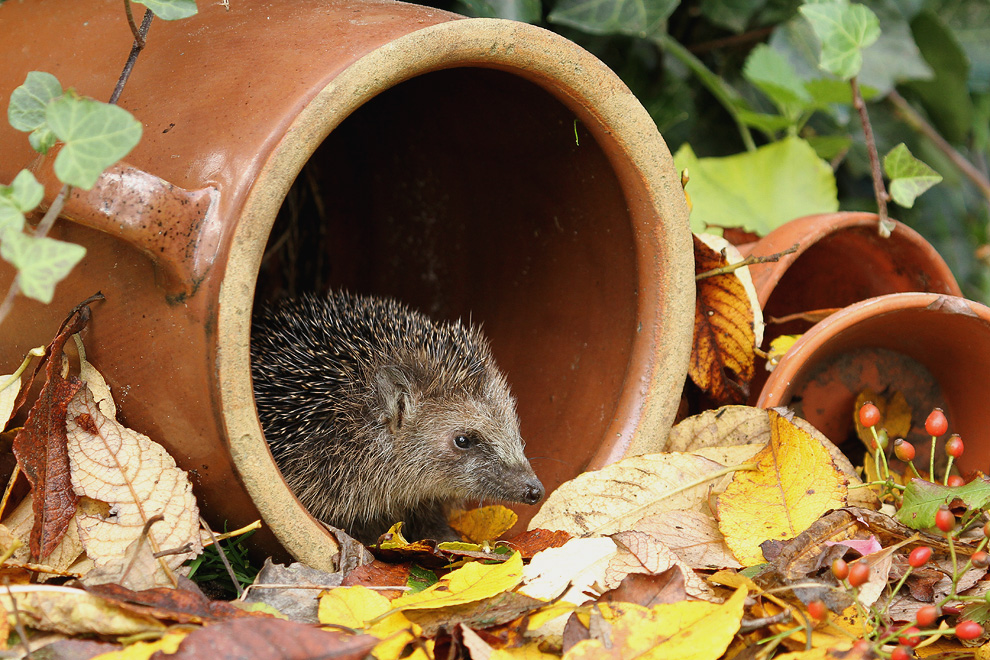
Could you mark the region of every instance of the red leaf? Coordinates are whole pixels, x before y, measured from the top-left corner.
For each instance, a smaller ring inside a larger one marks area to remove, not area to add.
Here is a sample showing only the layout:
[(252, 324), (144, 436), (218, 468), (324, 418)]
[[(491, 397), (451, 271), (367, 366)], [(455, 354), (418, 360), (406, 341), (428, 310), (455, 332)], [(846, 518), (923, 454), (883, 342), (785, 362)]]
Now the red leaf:
[(84, 328), (90, 317), (89, 307), (83, 307), (68, 320), (50, 345), (47, 352), (47, 380), (24, 425), (13, 440), (13, 450), (19, 464), (32, 486), (34, 497), (33, 501), (34, 523), (30, 538), (30, 549), (33, 556), (41, 558), (47, 557), (62, 539), (69, 523), (75, 513), (78, 497), (73, 490), (70, 478), (65, 420), (67, 403), (83, 384), (76, 377), (62, 378), (63, 348), (70, 336)]

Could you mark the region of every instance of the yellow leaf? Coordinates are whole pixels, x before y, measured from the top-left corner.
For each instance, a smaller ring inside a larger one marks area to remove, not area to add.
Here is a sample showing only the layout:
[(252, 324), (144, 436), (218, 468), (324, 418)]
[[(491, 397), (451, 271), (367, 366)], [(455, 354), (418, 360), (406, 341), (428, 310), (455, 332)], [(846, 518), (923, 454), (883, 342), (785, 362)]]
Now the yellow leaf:
[(769, 349), (767, 352), (767, 359), (766, 366), (767, 370), (772, 370), (779, 362), (790, 348), (800, 339), (802, 335), (781, 335), (771, 340)]
[(853, 411), (854, 422), (857, 434), (867, 447), (872, 449), (874, 445), (873, 435), (869, 428), (862, 426), (859, 421), (859, 410), (865, 403), (870, 402), (877, 406), (880, 413), (880, 421), (877, 425), (877, 430), (886, 429), (890, 442), (899, 437), (905, 437), (911, 431), (911, 423), (912, 411), (903, 394), (899, 391), (890, 396), (878, 395), (868, 388), (857, 395)]
[(452, 606), (482, 600), (512, 589), (521, 581), (523, 570), (521, 554), (517, 551), (505, 563), (488, 565), (477, 562), (472, 562), (450, 573), (428, 588), (418, 593), (401, 596), (391, 602), (391, 607), (396, 610), (423, 609), (432, 609)]
[(730, 549), (743, 566), (752, 566), (765, 561), (759, 544), (769, 539), (784, 540), (796, 537), (828, 510), (845, 506), (847, 497), (847, 479), (837, 468), (825, 447), (807, 432), (794, 425), (775, 411), (769, 410), (771, 438), (766, 448), (754, 457), (758, 465), (757, 470), (737, 472), (729, 485), (718, 499), (717, 508), (720, 528)]
[(553, 603), (533, 612), (528, 616), (527, 623), (527, 630), (532, 631), (536, 630), (551, 621), (565, 615), (570, 615), (578, 606), (572, 603), (562, 600), (555, 603)]
[(554, 660), (560, 657), (555, 654), (545, 653), (539, 649), (539, 643), (533, 642), (520, 647), (512, 648), (498, 649), (494, 650), (490, 656), (490, 660)]
[(96, 656), (91, 660), (146, 660), (159, 650), (164, 654), (173, 654), (177, 652), (181, 642), (187, 635), (189, 631), (171, 632), (152, 642), (138, 642), (128, 645), (123, 649), (102, 654)]
[(451, 517), (450, 524), (453, 529), (469, 541), (479, 543), (496, 539), (510, 529), (518, 520), (517, 514), (512, 510), (500, 505), (492, 505), (461, 512)]
[(397, 658), (408, 643), (420, 635), (421, 630), (418, 625), (408, 620), (402, 613), (397, 611), (381, 620), (373, 623), (368, 623), (392, 610), (392, 605), (389, 600), (377, 592), (362, 586), (336, 588), (326, 592), (320, 597), (318, 615), (320, 623), (341, 626), (361, 630), (382, 640), (374, 649), (374, 656), (381, 658)]
[(409, 545), (409, 541), (404, 538), (402, 532), (403, 522), (397, 522), (383, 535), (389, 539), (389, 540), (382, 542), (379, 547), (383, 549), (398, 549)]
[(601, 614), (611, 625), (611, 637), (608, 646), (598, 639), (585, 640), (572, 647), (564, 656), (565, 660), (619, 659), (632, 658), (647, 660), (715, 660), (723, 655), (740, 626), (747, 590), (741, 587), (724, 603), (719, 605), (697, 601), (683, 601), (671, 604), (662, 604), (649, 609), (623, 603), (601, 604), (596, 606)]

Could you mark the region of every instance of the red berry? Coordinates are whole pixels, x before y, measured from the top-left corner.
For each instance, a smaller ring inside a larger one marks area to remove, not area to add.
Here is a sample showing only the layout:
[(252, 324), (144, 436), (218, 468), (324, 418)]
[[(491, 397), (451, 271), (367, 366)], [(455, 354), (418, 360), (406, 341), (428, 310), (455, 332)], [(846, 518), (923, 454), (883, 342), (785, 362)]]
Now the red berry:
[(966, 484), (966, 480), (962, 476), (958, 475), (950, 475), (946, 481), (946, 485), (950, 487), (958, 487), (962, 486)]
[(927, 628), (933, 626), (939, 615), (938, 608), (933, 605), (926, 605), (918, 609), (916, 613), (916, 621), (918, 625)]
[(921, 631), (916, 627), (912, 626), (902, 630), (898, 639), (899, 644), (909, 647), (915, 647), (920, 643), (921, 637), (917, 634)]
[(945, 449), (946, 453), (950, 456), (957, 459), (964, 453), (964, 445), (961, 437), (957, 434), (953, 434), (946, 442)]
[(984, 551), (976, 551), (971, 556), (972, 565), (978, 568), (987, 568), (990, 564), (990, 555)]
[(979, 637), (984, 633), (983, 628), (979, 623), (969, 620), (958, 622), (955, 628), (955, 634), (957, 638), (964, 640), (971, 640)]
[(849, 566), (849, 573), (848, 580), (851, 587), (860, 587), (868, 581), (870, 573), (870, 567), (863, 561), (857, 561)]
[(912, 654), (911, 649), (902, 645), (896, 646), (892, 652), (891, 650), (890, 660), (909, 660), (912, 658)]
[(877, 406), (871, 402), (867, 402), (859, 409), (859, 420), (861, 425), (865, 427), (874, 427), (880, 420), (880, 412)]
[(900, 461), (909, 462), (914, 459), (916, 452), (913, 445), (902, 438), (897, 438), (894, 443), (894, 454)]
[(848, 564), (845, 560), (838, 558), (833, 561), (831, 569), (833, 574), (837, 580), (844, 580), (848, 577), (850, 569)]
[(919, 568), (927, 563), (932, 554), (932, 548), (927, 546), (920, 546), (911, 551), (908, 558), (909, 565), (914, 568)]
[(984, 536), (990, 538), (990, 522), (988, 522), (984, 525), (983, 530), (983, 532)]
[(812, 618), (818, 621), (822, 621), (826, 618), (828, 611), (827, 607), (822, 600), (813, 600), (807, 604), (808, 611)]
[(955, 527), (955, 515), (950, 511), (946, 505), (942, 505), (936, 513), (935, 516), (935, 523), (938, 528), (945, 533), (950, 533)]
[(947, 420), (943, 412), (940, 408), (935, 408), (929, 415), (925, 423), (925, 429), (928, 434), (932, 436), (941, 436), (947, 431), (948, 425)]

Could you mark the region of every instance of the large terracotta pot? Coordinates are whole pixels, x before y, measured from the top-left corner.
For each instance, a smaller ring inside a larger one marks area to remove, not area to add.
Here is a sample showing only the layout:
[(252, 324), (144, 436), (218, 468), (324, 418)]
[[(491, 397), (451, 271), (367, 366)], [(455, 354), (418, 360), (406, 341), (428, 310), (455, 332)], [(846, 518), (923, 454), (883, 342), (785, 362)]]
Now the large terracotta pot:
[[(754, 243), (739, 246), (744, 255), (767, 256), (782, 252), (796, 245), (798, 249), (774, 262), (751, 265), (750, 270), (767, 325), (763, 347), (768, 347), (773, 339), (783, 334), (803, 334), (815, 323), (814, 319), (772, 323), (771, 317), (781, 318), (816, 310), (841, 308), (868, 298), (892, 293), (914, 291), (961, 295), (957, 282), (941, 256), (919, 233), (897, 221), (890, 237), (884, 238), (877, 234), (877, 214), (861, 212), (839, 212), (807, 216), (788, 222)], [(750, 403), (755, 403), (767, 378), (764, 361), (759, 359), (751, 387)]]
[[(92, 191), (74, 196), (52, 235), (87, 246), (87, 255), (47, 306), (21, 298), (0, 330), (0, 370), (12, 368), (26, 350), (47, 340), (69, 308), (98, 289), (106, 295), (85, 335), (90, 357), (115, 389), (124, 422), (163, 443), (192, 475), (204, 511), (214, 524), (240, 525), (261, 515), (282, 546), (313, 565), (328, 566), (336, 545), (287, 491), (267, 450), (255, 412), (249, 366), (250, 323), (262, 258), (280, 205), (306, 164), (324, 209), (326, 280), (358, 292), (394, 295), (438, 317), (468, 317), (482, 323), (516, 394), (529, 456), (547, 488), (628, 454), (659, 448), (671, 423), (690, 348), (694, 288), (685, 200), (667, 149), (644, 108), (608, 68), (574, 44), (542, 29), (509, 21), (472, 19), (412, 5), (368, 0), (268, 2), (240, 0), (226, 10), (218, 3), (202, 3), (197, 18), (170, 23), (156, 20), (120, 103), (144, 122), (144, 136), (137, 148)], [(6, 98), (30, 70), (48, 70), (83, 94), (108, 99), (132, 40), (116, 0), (37, 1), (4, 4), (0, 97)], [(34, 161), (25, 136), (0, 125), (0, 182)], [(55, 191), (46, 163), (34, 167), (49, 183), (48, 201)], [(3, 266), (0, 285), (5, 291), (13, 274)]]
[(769, 377), (756, 404), (762, 407), (790, 406), (838, 445), (851, 438), (855, 397), (866, 388), (889, 395), (900, 390), (913, 411), (911, 440), (920, 448), (929, 446), (930, 438), (924, 432), (924, 421), (933, 406), (943, 407), (949, 421), (949, 433), (961, 433), (967, 449), (959, 463), (960, 469), (990, 471), (990, 426), (986, 424), (987, 402), (990, 392), (990, 308), (959, 297), (917, 292), (883, 295), (851, 305), (821, 321), (796, 342)]

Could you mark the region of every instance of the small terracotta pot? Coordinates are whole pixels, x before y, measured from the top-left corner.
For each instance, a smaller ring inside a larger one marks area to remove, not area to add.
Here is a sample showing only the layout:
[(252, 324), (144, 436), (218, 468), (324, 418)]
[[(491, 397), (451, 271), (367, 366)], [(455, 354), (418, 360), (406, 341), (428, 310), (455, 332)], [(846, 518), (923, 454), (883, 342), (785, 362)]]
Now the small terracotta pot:
[[(772, 339), (785, 334), (803, 334), (813, 325), (814, 320), (797, 320), (775, 324), (770, 319), (823, 309), (841, 308), (871, 297), (900, 292), (915, 291), (961, 295), (957, 282), (941, 256), (920, 234), (898, 221), (889, 239), (880, 237), (877, 231), (878, 215), (851, 211), (807, 216), (790, 221), (756, 242), (738, 246), (743, 255), (770, 256), (797, 245), (798, 249), (777, 261), (751, 265), (750, 270), (767, 325), (763, 347), (768, 348)], [(758, 358), (755, 376), (750, 389), (750, 402), (755, 403), (767, 377), (764, 361)]]
[(943, 407), (949, 421), (949, 433), (961, 433), (967, 449), (959, 463), (961, 470), (990, 470), (990, 426), (986, 421), (990, 384), (990, 308), (959, 297), (926, 293), (898, 293), (872, 298), (849, 306), (818, 323), (797, 341), (770, 375), (756, 404), (761, 407), (790, 406), (838, 445), (853, 433), (854, 398), (867, 387), (878, 393), (901, 391), (913, 411), (913, 435), (908, 437), (920, 450), (931, 441), (922, 427), (933, 406)]
[[(325, 209), (327, 281), (360, 293), (391, 294), (439, 318), (470, 317), (483, 324), (516, 395), (528, 454), (548, 490), (584, 471), (660, 446), (671, 424), (690, 349), (694, 289), (685, 199), (668, 151), (647, 112), (618, 78), (593, 56), (551, 32), (512, 21), (473, 19), (400, 2), (299, 0), (272, 3), (239, 0), (226, 11), (220, 3), (201, 3), (199, 16), (176, 22), (155, 21), (120, 103), (144, 123), (144, 136), (125, 164), (112, 168), (90, 193), (75, 192), (52, 236), (87, 246), (87, 255), (46, 306), (20, 298), (0, 331), (0, 370), (12, 368), (29, 348), (45, 342), (74, 303), (101, 289), (108, 299), (97, 306), (86, 339), (89, 355), (117, 393), (123, 422), (165, 444), (181, 466), (191, 471), (203, 511), (214, 524), (240, 525), (261, 516), (286, 550), (315, 566), (327, 567), (337, 545), (288, 492), (269, 454), (255, 412), (249, 364), (250, 325), (261, 260), (282, 201), (308, 162)], [(108, 99), (132, 40), (119, 2), (38, 0), (4, 5), (0, 97), (6, 98), (31, 69), (53, 71), (64, 85), (96, 98)], [(0, 125), (0, 182), (35, 162), (26, 137)], [(34, 163), (52, 198), (56, 190), (47, 163)], [(13, 273), (0, 265), (0, 289), (8, 287)], [(275, 537), (259, 536), (271, 553)]]

